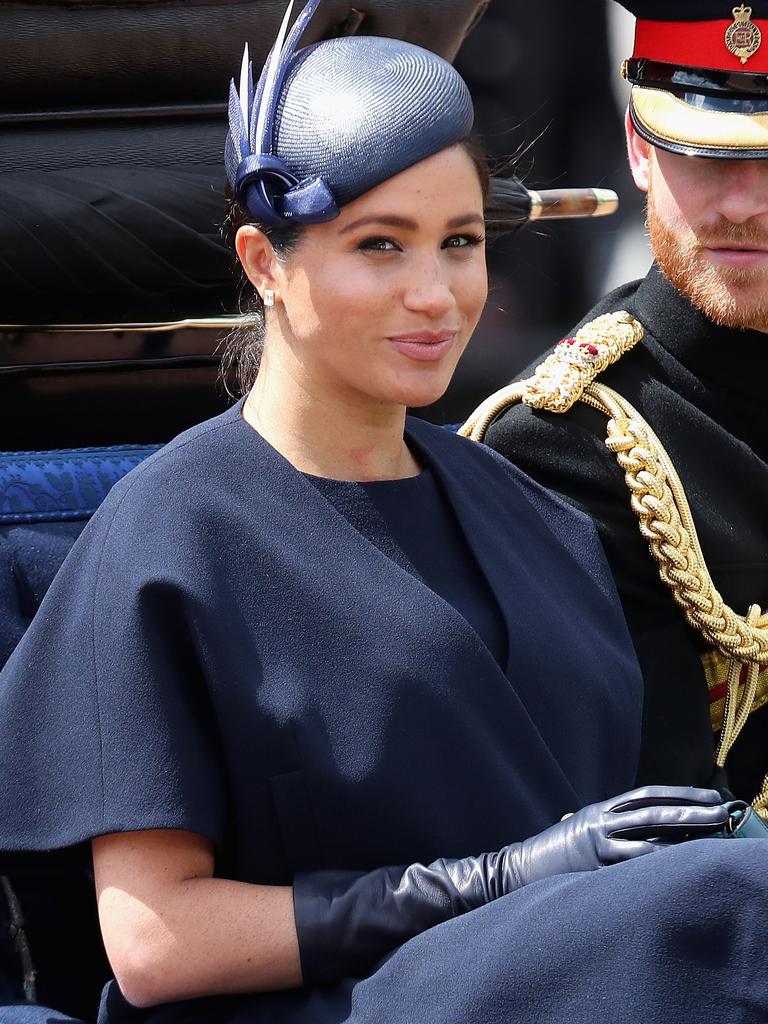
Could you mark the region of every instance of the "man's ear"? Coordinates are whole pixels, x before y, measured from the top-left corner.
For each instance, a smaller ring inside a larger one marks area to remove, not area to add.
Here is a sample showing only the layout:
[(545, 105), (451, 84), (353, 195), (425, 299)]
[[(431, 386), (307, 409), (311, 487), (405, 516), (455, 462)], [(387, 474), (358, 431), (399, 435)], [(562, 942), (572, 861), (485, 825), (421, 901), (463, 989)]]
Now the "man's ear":
[(630, 167), (635, 184), (642, 192), (647, 192), (649, 185), (650, 167), (652, 148), (648, 142), (639, 136), (632, 122), (628, 108), (625, 117), (625, 127)]
[(250, 282), (259, 293), (263, 299), (265, 291), (270, 290), (275, 292), (277, 288), (274, 273), (276, 266), (275, 254), (271, 243), (267, 236), (258, 228), (252, 225), (245, 225), (238, 229), (235, 240), (235, 246), (238, 257)]

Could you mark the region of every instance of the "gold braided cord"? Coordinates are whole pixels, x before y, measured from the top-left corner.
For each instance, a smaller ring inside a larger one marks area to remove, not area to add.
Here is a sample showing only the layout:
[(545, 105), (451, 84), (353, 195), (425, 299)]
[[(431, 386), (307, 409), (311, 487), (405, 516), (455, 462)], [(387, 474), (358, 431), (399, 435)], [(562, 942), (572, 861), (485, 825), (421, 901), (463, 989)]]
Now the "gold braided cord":
[(620, 310), (602, 315), (584, 325), (573, 338), (563, 338), (538, 367), (530, 378), (503, 388), (492, 395), (479, 406), (459, 431), (462, 435), (481, 442), (492, 421), (508, 406), (520, 400), (532, 408), (558, 413), (567, 412), (583, 395), (586, 388), (606, 369), (642, 340), (644, 333), (643, 326), (626, 311)]
[(515, 404), (522, 399), (525, 393), (526, 381), (520, 381), (504, 387), (490, 396), (476, 409), (458, 431), (461, 436), (466, 437), (478, 442), (482, 442), (489, 426), (505, 409)]
[[(579, 392), (577, 399), (608, 416), (606, 445), (615, 455), (631, 494), (630, 504), (664, 581), (689, 624), (728, 659), (727, 689), (716, 763), (722, 766), (755, 705), (760, 665), (768, 661), (768, 617), (754, 604), (746, 616), (737, 615), (723, 600), (708, 571), (686, 494), (672, 460), (648, 423), (627, 400), (603, 384), (591, 382)], [(480, 405), (460, 431), (462, 435), (481, 442), (488, 427), (502, 411), (520, 401), (528, 403), (528, 390), (534, 378), (503, 388)], [(753, 806), (768, 821), (768, 775)], [(740, 688), (740, 678), (746, 666), (746, 679)]]
[(752, 804), (755, 810), (764, 820), (768, 821), (768, 774), (764, 781), (763, 787), (760, 793)]
[[(670, 457), (649, 425), (628, 401), (603, 384), (592, 383), (581, 393), (580, 400), (609, 417), (606, 445), (616, 456), (631, 494), (631, 506), (639, 521), (640, 529), (659, 567), (661, 577), (682, 609), (688, 622), (712, 645), (729, 657), (759, 665), (768, 660), (768, 615), (754, 619), (738, 615), (724, 601), (709, 574), (685, 491)], [(505, 409), (524, 398), (528, 382), (522, 381), (501, 389), (480, 405), (459, 431), (464, 436), (482, 442), (488, 427)]]
[(684, 612), (687, 620), (708, 642), (729, 657), (759, 665), (768, 659), (768, 616), (740, 616), (727, 606), (711, 578), (702, 553), (693, 519), (683, 486), (672, 462), (655, 433), (632, 405), (605, 385), (594, 383), (584, 393), (581, 400), (609, 416), (606, 445), (616, 456), (631, 494), (631, 506), (639, 521), (641, 532), (658, 564), (661, 577)]
[[(711, 578), (703, 556), (693, 518), (682, 483), (668, 454), (650, 426), (628, 401), (604, 385), (595, 383), (586, 388), (581, 400), (609, 416), (606, 444), (616, 457), (631, 493), (631, 506), (639, 521), (641, 531), (659, 567), (661, 579), (669, 588), (689, 623), (712, 645), (729, 658), (727, 686), (723, 722), (714, 763), (722, 766), (754, 707), (760, 667), (768, 658), (768, 615), (763, 615), (758, 605), (751, 606), (746, 617), (738, 615), (725, 603)], [(768, 821), (768, 778), (766, 774), (762, 789), (753, 803), (756, 812)], [(740, 698), (739, 679), (744, 666), (748, 669)]]
[[(734, 658), (729, 661), (724, 711), (719, 742), (715, 757), (715, 763), (720, 767), (724, 766), (729, 752), (744, 725), (755, 703), (760, 665), (751, 661), (747, 666), (745, 683), (739, 698), (739, 678), (745, 663)], [(754, 626), (761, 620), (761, 610), (758, 605), (751, 605), (746, 621)]]

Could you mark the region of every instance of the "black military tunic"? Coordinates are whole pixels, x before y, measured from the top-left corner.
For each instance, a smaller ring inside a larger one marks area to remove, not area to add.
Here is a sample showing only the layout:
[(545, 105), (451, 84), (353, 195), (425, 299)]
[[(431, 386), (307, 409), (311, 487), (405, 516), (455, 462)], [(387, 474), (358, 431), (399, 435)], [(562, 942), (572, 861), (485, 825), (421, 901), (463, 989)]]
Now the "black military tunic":
[[(619, 287), (588, 314), (583, 324), (606, 312), (626, 309), (645, 327), (645, 339), (598, 378), (633, 404), (652, 427), (671, 456), (687, 492), (708, 569), (724, 600), (739, 614), (745, 614), (751, 604), (768, 605), (768, 337), (760, 332), (732, 330), (715, 325), (693, 307), (654, 266), (644, 280)], [(535, 478), (590, 513), (596, 523), (615, 576), (646, 682), (643, 736), (639, 782), (703, 784), (713, 776), (713, 741), (707, 682), (701, 658), (706, 644), (688, 624), (663, 583), (629, 504), (629, 494), (614, 455), (605, 447), (606, 417), (579, 402), (565, 415), (536, 411), (519, 404), (506, 411), (489, 429), (484, 440)], [(747, 800), (756, 796), (768, 767), (768, 705), (754, 712), (727, 760), (731, 790)], [(767, 673), (761, 672), (758, 702), (765, 699)]]

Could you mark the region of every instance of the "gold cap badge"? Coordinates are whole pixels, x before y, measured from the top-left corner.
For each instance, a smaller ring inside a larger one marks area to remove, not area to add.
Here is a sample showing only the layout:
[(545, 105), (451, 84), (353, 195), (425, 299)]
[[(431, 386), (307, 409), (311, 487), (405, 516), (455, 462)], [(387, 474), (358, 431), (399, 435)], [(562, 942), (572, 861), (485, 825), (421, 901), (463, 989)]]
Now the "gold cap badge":
[(731, 53), (740, 58), (742, 64), (746, 64), (750, 57), (754, 55), (760, 47), (762, 42), (762, 34), (760, 28), (752, 22), (752, 8), (742, 4), (732, 10), (734, 23), (728, 27), (725, 36), (725, 42), (728, 49)]

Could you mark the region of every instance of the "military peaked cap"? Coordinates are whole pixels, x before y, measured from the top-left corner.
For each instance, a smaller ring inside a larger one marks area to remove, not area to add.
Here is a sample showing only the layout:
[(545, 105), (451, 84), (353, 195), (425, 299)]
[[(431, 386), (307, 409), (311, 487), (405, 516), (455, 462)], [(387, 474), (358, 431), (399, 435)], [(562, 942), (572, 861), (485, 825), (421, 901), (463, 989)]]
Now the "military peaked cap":
[(628, 0), (621, 4), (637, 18), (633, 55), (624, 63), (623, 74), (633, 86), (629, 110), (636, 131), (650, 143), (672, 152), (720, 158), (768, 158), (768, 0), (753, 0), (752, 5), (718, 0)]

